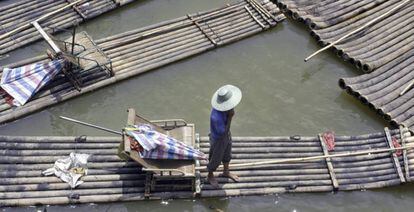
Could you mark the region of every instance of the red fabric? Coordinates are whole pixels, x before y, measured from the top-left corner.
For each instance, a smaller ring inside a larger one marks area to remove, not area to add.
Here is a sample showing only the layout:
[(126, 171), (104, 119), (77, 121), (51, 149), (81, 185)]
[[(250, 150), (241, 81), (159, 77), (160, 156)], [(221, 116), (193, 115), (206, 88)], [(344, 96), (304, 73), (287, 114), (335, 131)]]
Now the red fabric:
[(323, 139), (326, 145), (327, 145), (328, 151), (333, 151), (335, 146), (335, 133), (332, 131), (328, 131), (324, 133), (323, 132), (322, 137)]
[(0, 96), (5, 99), (5, 102), (11, 106), (13, 106), (13, 102), (14, 98), (7, 93), (7, 92), (3, 90), (5, 89), (0, 88)]
[[(401, 146), (398, 141), (397, 138), (393, 137), (392, 136), (392, 141), (394, 148), (398, 148), (402, 147)], [(395, 150), (397, 151), (395, 152), (397, 156), (401, 156), (402, 154), (402, 150), (400, 149), (399, 150)]]
[(127, 138), (130, 140), (130, 144), (131, 150), (134, 150), (138, 152), (142, 152), (144, 150), (142, 146), (134, 139), (130, 137)]

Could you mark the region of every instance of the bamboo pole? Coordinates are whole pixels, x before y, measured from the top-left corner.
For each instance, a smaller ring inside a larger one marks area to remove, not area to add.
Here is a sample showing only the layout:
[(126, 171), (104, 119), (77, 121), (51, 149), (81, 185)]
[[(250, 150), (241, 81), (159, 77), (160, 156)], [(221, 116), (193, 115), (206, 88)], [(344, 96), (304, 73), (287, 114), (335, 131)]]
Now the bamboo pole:
[(369, 26), (386, 17), (391, 14), (395, 11), (402, 7), (411, 1), (412, 0), (405, 0), (399, 4), (391, 9), (385, 13), (372, 20), (368, 22), (362, 26), (351, 32), (345, 35), (334, 41), (328, 45), (312, 54), (306, 58), (305, 57), (305, 62), (306, 62), (313, 57), (318, 54), (333, 46), (343, 40), (359, 32)]
[[(379, 14), (387, 12), (391, 6), (400, 0), (390, 0), (374, 8), (359, 15), (342, 22), (330, 27), (323, 29), (313, 30), (311, 34), (316, 37), (319, 41), (323, 41), (323, 44), (331, 42), (337, 39), (343, 35), (352, 31), (357, 27), (361, 26), (375, 18), (376, 14)], [(407, 8), (403, 8), (399, 13), (391, 15), (385, 18), (384, 17), (384, 21), (379, 22), (372, 26), (364, 30), (364, 33), (368, 32), (381, 26), (388, 23), (388, 21), (403, 12), (407, 10)]]
[[(0, 53), (4, 54), (17, 48), (40, 39), (40, 37), (35, 31), (31, 31), (30, 28), (24, 28), (26, 29), (13, 34), (13, 37), (15, 41), (14, 43), (11, 39), (1, 39), (0, 42), (9, 41), (8, 45), (0, 45)], [(45, 6), (44, 3), (46, 1), (35, 1), (28, 5), (22, 5), (21, 8), (15, 8), (15, 10), (3, 14), (18, 21), (8, 28), (16, 28), (14, 30), (23, 26), (19, 21), (25, 20), (29, 20), (29, 16), (33, 17), (30, 21), (33, 21), (35, 17), (33, 11), (39, 10), (42, 5)], [(91, 1), (90, 4), (92, 9), (88, 10), (87, 15), (87, 19), (89, 19), (122, 5), (123, 4), (116, 4), (110, 1)], [(59, 28), (67, 28), (73, 25), (73, 20), (77, 19), (77, 23), (84, 21), (77, 13), (69, 11), (65, 11), (64, 13), (70, 12), (72, 21), (69, 18), (61, 19), (61, 16), (54, 18), (62, 20), (59, 24)], [(42, 26), (53, 19), (44, 19), (46, 23), (42, 23)], [(36, 17), (37, 16), (41, 16), (43, 14), (37, 13)], [(49, 6), (46, 11), (52, 10)], [(16, 19), (17, 16), (21, 16), (22, 18)], [(4, 24), (4, 18), (0, 18)], [(55, 9), (58, 10), (62, 8), (56, 7)], [(27, 35), (23, 39), (22, 35)], [(33, 6), (33, 9), (27, 9)], [(17, 13), (14, 15), (10, 13)], [(56, 3), (54, 1), (52, 5)], [(1, 10), (6, 7), (2, 7)], [(0, 13), (0, 17), (3, 15)], [(7, 28), (6, 33), (9, 29)]]
[[(75, 5), (85, 0), (77, 0), (73, 2), (53, 12), (48, 13), (34, 20), (34, 22), (38, 22), (43, 20), (62, 11)], [(2, 35), (0, 35), (0, 40), (4, 39), (9, 36), (21, 31), (30, 27), (31, 27), (31, 24), (26, 24), (9, 32)]]
[[(264, 161), (248, 163), (235, 164), (231, 164), (229, 165), (231, 168), (236, 167), (257, 166), (277, 163), (301, 162), (310, 161), (314, 160), (318, 160), (328, 158), (345, 157), (362, 155), (369, 154), (388, 152), (399, 150), (414, 148), (414, 145), (408, 145), (404, 147), (387, 148), (381, 149), (377, 149), (361, 151), (350, 152), (344, 153), (340, 153), (329, 155), (312, 156), (310, 157), (295, 158), (281, 159)], [(204, 170), (207, 168), (205, 167), (196, 167), (197, 170)], [(411, 138), (407, 138), (407, 141), (414, 141), (414, 137), (409, 137)]]
[(377, 42), (381, 40), (384, 36), (388, 36), (390, 34), (396, 33), (413, 21), (411, 14), (414, 10), (414, 7), (408, 7), (399, 11), (398, 17), (393, 17), (397, 15), (396, 14), (385, 19), (384, 21), (374, 25), (368, 29), (364, 31), (364, 36), (359, 37), (355, 39), (342, 44), (339, 44), (335, 46), (341, 53), (342, 58), (345, 52), (351, 52), (359, 49), (373, 42)]
[(411, 88), (414, 84), (414, 80), (413, 80), (400, 92), (399, 96), (401, 96), (405, 94), (410, 88), (411, 90)]
[[(114, 61), (115, 63), (114, 69), (119, 75), (118, 79), (108, 79), (104, 82), (97, 80), (93, 80), (93, 75), (84, 76), (88, 80), (87, 84), (90, 85), (90, 89), (85, 89), (83, 93), (88, 92), (100, 87), (105, 86), (133, 75), (138, 74), (183, 58), (211, 49), (211, 45), (193, 43), (194, 45), (185, 50), (181, 48), (175, 48), (176, 52), (168, 52), (163, 54), (161, 58), (158, 58), (161, 54), (154, 54), (162, 51), (156, 50), (147, 56), (151, 56), (141, 60), (140, 63), (123, 61), (123, 65), (125, 73), (120, 73), (116, 70), (123, 67), (116, 66), (117, 60)], [(40, 109), (46, 105), (52, 104), (57, 101), (48, 99), (49, 94), (57, 95), (63, 97), (61, 101), (72, 97), (78, 95), (67, 83), (64, 85), (58, 86), (54, 89), (46, 92), (40, 92), (39, 95), (36, 95), (33, 101), (28, 103), (23, 110), (18, 110), (8, 114), (11, 108), (6, 105), (0, 115), (7, 119), (10, 118), (14, 119), (30, 111), (36, 110)], [(230, 24), (228, 29), (222, 31), (224, 36), (224, 40), (228, 43), (233, 42), (245, 37), (261, 31), (257, 26), (252, 25), (251, 21), (238, 25), (233, 25), (234, 30)], [(215, 25), (223, 16), (230, 15), (229, 11), (230, 11), (237, 7), (233, 5), (229, 7), (224, 8), (223, 11), (215, 11), (216, 16), (212, 16), (207, 12), (200, 13), (200, 17), (204, 17), (203, 21), (212, 21), (209, 24)], [(124, 34), (135, 40), (136, 35), (129, 33)], [(116, 36), (107, 40), (111, 42), (120, 36)], [(244, 4), (237, 3), (236, 5), (239, 7)], [(148, 29), (154, 29), (151, 25)], [(102, 45), (102, 42), (98, 41), (99, 45)], [(244, 30), (242, 26), (246, 27)], [(259, 15), (256, 12), (255, 15)], [(223, 26), (227, 26), (225, 23)], [(258, 18), (261, 19), (260, 15)]]
[[(302, 192), (333, 191), (326, 164), (315, 161), (307, 163), (272, 164), (262, 168), (240, 167), (235, 167), (231, 170), (240, 176), (240, 182), (234, 183), (226, 178), (218, 177), (220, 188), (216, 189), (207, 184), (203, 185), (202, 193), (206, 196), (214, 196), (240, 194), (244, 195), (257, 194), (264, 194), (275, 191), (286, 192)], [(5, 179), (0, 187), (1, 194), (0, 203), (4, 205), (23, 205), (35, 202), (45, 204), (63, 204), (66, 202), (53, 202), (63, 197), (74, 202), (66, 196), (70, 190), (69, 186), (52, 177), (39, 177), (40, 171), (49, 167), (53, 164), (27, 164), (29, 161), (21, 161), (25, 164), (0, 164), (0, 170), (7, 170), (7, 172), (1, 172), (0, 176)], [(90, 170), (89, 176), (85, 176), (85, 183), (81, 184), (73, 193), (78, 191), (81, 199), (100, 191), (100, 195), (107, 196), (118, 194), (126, 196), (135, 189), (140, 192), (144, 185), (144, 173), (139, 170), (135, 163), (111, 162), (87, 163)], [(376, 188), (400, 184), (389, 155), (384, 152), (383, 157), (377, 158), (378, 154), (368, 160), (361, 158), (354, 161), (345, 163), (333, 161), (339, 184), (339, 190), (353, 190), (363, 188)], [(360, 136), (336, 136), (340, 139), (337, 144), (344, 142), (355, 141), (362, 139), (374, 139), (373, 146), (380, 144), (384, 141), (377, 138), (384, 133), (374, 133)], [(177, 193), (158, 189), (157, 191), (163, 193), (163, 198), (171, 194), (170, 198), (185, 197), (192, 192)], [(282, 142), (290, 137), (283, 136), (281, 137), (273, 137), (274, 142)], [(71, 142), (74, 137), (63, 138), (57, 136), (58, 142), (66, 141)], [(247, 143), (254, 143), (254, 137), (248, 137), (244, 139), (239, 137)], [(27, 137), (24, 141), (31, 142), (42, 137)], [(414, 142), (414, 138), (410, 137), (407, 141), (409, 145)], [(302, 139), (312, 143), (311, 137), (303, 137)], [(358, 143), (343, 146), (352, 149)], [(95, 195), (93, 199), (81, 201), (90, 202), (100, 197)], [(89, 137), (90, 140), (97, 141), (102, 138)], [(264, 142), (263, 137), (258, 137), (258, 143)], [(200, 176), (205, 177), (208, 172), (202, 171)], [(391, 133), (396, 136), (400, 131), (396, 130)], [(12, 137), (4, 137), (8, 140), (17, 140)], [(414, 153), (408, 153), (408, 159), (412, 157)], [(255, 161), (253, 159), (243, 160), (249, 162)], [(113, 201), (122, 201), (126, 199), (116, 199)], [(242, 155), (237, 152), (233, 155)], [(257, 150), (252, 149), (252, 153)], [(39, 152), (44, 151), (40, 148)], [(156, 191), (154, 195), (158, 195)]]
[(96, 125), (88, 123), (74, 119), (63, 116), (58, 116), (62, 119), (69, 121), (86, 126), (94, 128), (108, 132), (119, 135), (123, 135), (122, 134), (121, 132), (106, 128)]

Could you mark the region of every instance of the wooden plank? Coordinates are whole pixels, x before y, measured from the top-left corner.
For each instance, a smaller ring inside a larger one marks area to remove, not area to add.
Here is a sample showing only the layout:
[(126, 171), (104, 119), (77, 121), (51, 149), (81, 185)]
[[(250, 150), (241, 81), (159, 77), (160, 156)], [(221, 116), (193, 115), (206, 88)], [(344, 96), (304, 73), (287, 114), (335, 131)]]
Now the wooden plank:
[[(405, 177), (406, 181), (410, 182), (411, 181), (409, 169), (408, 158), (407, 153), (407, 149), (404, 149), (403, 152), (403, 159), (404, 163)], [(405, 136), (406, 128), (404, 128), (401, 124), (399, 128), (400, 132), (401, 143), (403, 147), (406, 147), (406, 143)]]
[[(395, 152), (394, 151), (391, 155), (392, 159), (393, 159), (395, 168), (398, 175), (402, 183), (406, 182), (406, 181), (402, 172), (402, 170), (397, 156)], [(391, 135), (389, 130), (388, 127), (385, 127), (384, 130), (386, 137), (386, 139), (390, 148), (394, 148), (394, 144), (393, 146)]]
[(46, 41), (55, 52), (57, 54), (61, 53), (61, 51), (60, 49), (49, 36), (43, 29), (39, 24), (39, 23), (35, 21), (33, 22), (32, 23), (32, 24), (41, 35)]
[[(331, 179), (334, 190), (338, 190), (339, 186), (334, 170), (332, 163), (331, 158), (327, 157), (325, 159), (327, 166)], [(326, 157), (327, 155), (328, 157), (329, 153), (323, 138), (320, 133), (318, 136), (323, 152)]]

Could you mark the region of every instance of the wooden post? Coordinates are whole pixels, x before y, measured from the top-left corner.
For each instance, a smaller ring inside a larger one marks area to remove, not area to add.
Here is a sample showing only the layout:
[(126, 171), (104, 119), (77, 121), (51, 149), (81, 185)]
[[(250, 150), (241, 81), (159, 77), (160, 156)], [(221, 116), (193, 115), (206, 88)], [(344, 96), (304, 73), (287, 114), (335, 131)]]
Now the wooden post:
[(60, 49), (49, 36), (43, 29), (39, 24), (37, 21), (33, 21), (35, 22), (32, 22), (32, 24), (37, 30), (50, 46), (53, 50), (57, 54), (61, 53), (61, 51)]
[[(325, 159), (327, 166), (331, 179), (334, 190), (334, 191), (338, 190), (339, 186), (334, 170), (331, 159), (330, 157), (326, 157)], [(320, 133), (318, 136), (323, 152), (325, 156), (329, 156), (329, 153), (324, 140)]]
[[(398, 157), (397, 156), (395, 152), (394, 151), (391, 155), (392, 159), (393, 159), (396, 171), (400, 179), (401, 183), (402, 183), (406, 182), (403, 174), (401, 168)], [(395, 148), (392, 142), (392, 138), (389, 130), (388, 127), (385, 127), (384, 130), (386, 138), (387, 141), (390, 148)]]

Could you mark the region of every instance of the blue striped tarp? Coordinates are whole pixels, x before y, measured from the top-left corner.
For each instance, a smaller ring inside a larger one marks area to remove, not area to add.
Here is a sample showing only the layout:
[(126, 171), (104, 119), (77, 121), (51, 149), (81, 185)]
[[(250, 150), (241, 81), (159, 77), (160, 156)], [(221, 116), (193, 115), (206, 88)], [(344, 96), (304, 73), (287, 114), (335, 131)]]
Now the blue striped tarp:
[(11, 69), (7, 68), (3, 69), (3, 72), (0, 84), (1, 88), (5, 90), (8, 94), (14, 98), (13, 103), (18, 106), (23, 105), (34, 95), (58, 73), (62, 70), (64, 64), (64, 60), (54, 60), (49, 62), (32, 64), (17, 68)]
[(189, 146), (184, 143), (173, 138), (158, 132), (152, 129), (151, 125), (141, 125), (139, 126), (135, 125), (132, 127), (128, 127), (124, 129), (126, 134), (134, 138), (142, 147), (143, 151), (139, 152), (142, 158), (155, 159), (178, 159), (187, 160), (198, 159), (205, 160), (207, 159), (206, 155), (202, 152)]

